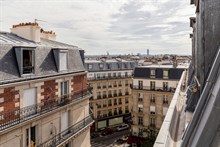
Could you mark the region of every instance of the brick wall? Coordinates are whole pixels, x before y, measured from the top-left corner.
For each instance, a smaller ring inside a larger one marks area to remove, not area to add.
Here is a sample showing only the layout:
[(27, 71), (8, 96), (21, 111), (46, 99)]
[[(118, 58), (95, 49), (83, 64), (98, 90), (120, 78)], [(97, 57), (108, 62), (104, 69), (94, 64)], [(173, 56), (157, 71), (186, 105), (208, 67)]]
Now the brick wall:
[[(20, 100), (19, 95), (19, 91), (14, 89), (16, 88), (14, 87), (7, 87), (9, 88), (5, 88), (1, 91), (0, 96), (0, 124), (2, 124), (13, 118), (16, 118), (17, 117), (13, 111), (18, 110), (19, 108), (19, 102)], [(7, 115), (4, 115), (5, 114)]]
[(41, 89), (43, 89), (43, 92), (41, 92), (41, 96), (43, 97), (43, 100), (48, 100), (49, 98), (51, 99), (57, 97), (56, 92), (59, 90), (55, 87), (59, 84), (54, 81), (56, 80), (50, 80), (48, 81), (44, 81), (44, 85), (41, 86)]
[(72, 81), (72, 85), (71, 86), (73, 90), (71, 91), (75, 94), (77, 94), (82, 92), (83, 89), (83, 91), (87, 89), (87, 78), (85, 73), (84, 75), (74, 76)]

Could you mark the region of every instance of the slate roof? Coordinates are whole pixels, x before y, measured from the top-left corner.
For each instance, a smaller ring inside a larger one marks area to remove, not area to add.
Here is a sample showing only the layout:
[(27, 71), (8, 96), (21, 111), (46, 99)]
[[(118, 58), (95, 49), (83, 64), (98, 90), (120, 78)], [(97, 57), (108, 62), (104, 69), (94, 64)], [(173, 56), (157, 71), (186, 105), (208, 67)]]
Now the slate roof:
[[(85, 68), (90, 72), (108, 71), (112, 71), (127, 70), (133, 70), (136, 64), (134, 61), (120, 60), (114, 59), (98, 60), (87, 60), (86, 58), (85, 63)], [(100, 68), (100, 64), (103, 64), (103, 68)], [(89, 65), (92, 65), (92, 69), (89, 69)]]
[[(18, 36), (11, 33), (4, 32), (0, 32), (0, 85), (4, 83), (19, 81), (31, 79), (41, 78), (47, 76), (53, 76), (71, 73), (85, 71), (85, 70), (80, 54), (79, 50), (82, 50), (75, 46), (66, 44), (55, 41), (50, 40), (41, 38), (41, 42), (40, 43), (36, 43), (22, 38)], [(29, 48), (34, 47), (35, 53), (35, 73), (32, 75), (24, 77), (21, 77), (20, 73), (19, 72), (18, 64), (16, 59), (15, 50), (16, 47), (25, 47)], [(55, 61), (54, 56), (52, 49), (68, 49), (68, 70), (64, 72), (58, 72)]]
[(174, 80), (179, 79), (180, 79), (181, 76), (183, 71), (189, 67), (187, 66), (180, 66), (176, 68), (173, 67), (169, 65), (162, 65), (164, 66), (158, 65), (154, 65), (152, 66), (143, 66), (135, 67), (134, 72), (134, 78), (135, 78), (151, 79), (152, 78), (150, 74), (151, 69), (154, 69), (155, 71), (155, 77), (152, 79), (163, 79), (163, 70), (167, 70), (168, 72), (168, 79)]

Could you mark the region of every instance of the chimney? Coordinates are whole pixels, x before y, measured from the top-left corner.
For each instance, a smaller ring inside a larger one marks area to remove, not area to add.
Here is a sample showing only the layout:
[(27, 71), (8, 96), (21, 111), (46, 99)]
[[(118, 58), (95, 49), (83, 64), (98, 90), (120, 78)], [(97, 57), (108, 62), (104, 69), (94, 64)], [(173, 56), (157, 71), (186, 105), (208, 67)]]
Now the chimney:
[(45, 31), (37, 24), (39, 23), (33, 22), (35, 23), (28, 22), (30, 23), (21, 23), (17, 25), (13, 25), (12, 29), (11, 27), (11, 32), (19, 36), (28, 40), (36, 42), (40, 42), (40, 38), (43, 38), (52, 40), (56, 40), (56, 36), (55, 32), (51, 31)]
[(40, 31), (40, 37), (43, 38), (51, 40), (55, 40), (54, 41), (56, 40), (56, 36), (55, 32), (51, 31), (44, 31), (42, 28)]
[(40, 26), (39, 28), (38, 23), (34, 22), (35, 23), (28, 22), (30, 23), (21, 23), (17, 25), (13, 25), (12, 29), (11, 27), (11, 32), (19, 36), (28, 40), (36, 42), (40, 42)]

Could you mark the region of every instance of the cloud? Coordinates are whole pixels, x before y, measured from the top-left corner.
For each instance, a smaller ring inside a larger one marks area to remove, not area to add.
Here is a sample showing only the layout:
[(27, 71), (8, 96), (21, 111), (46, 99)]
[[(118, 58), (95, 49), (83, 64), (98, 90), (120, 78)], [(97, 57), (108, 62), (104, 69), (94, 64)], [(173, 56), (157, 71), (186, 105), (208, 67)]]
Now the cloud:
[(34, 19), (44, 20), (39, 22), (40, 24), (45, 30), (54, 30), (57, 34), (57, 40), (71, 44), (76, 45), (85, 50), (87, 54), (91, 54), (98, 53), (102, 54), (108, 51), (111, 53), (134, 53), (141, 52), (145, 53), (146, 49), (150, 49), (151, 53), (167, 53), (190, 54), (191, 46), (189, 37), (188, 37), (191, 30), (189, 27), (189, 17), (194, 15), (194, 9), (190, 6), (188, 1), (182, 0), (175, 1), (171, 0), (100, 0), (46, 0), (42, 1), (36, 0), (13, 0), (9, 1), (0, 1), (1, 5), (1, 13), (0, 18), (1, 30), (8, 31), (13, 24), (24, 22), (34, 21)]

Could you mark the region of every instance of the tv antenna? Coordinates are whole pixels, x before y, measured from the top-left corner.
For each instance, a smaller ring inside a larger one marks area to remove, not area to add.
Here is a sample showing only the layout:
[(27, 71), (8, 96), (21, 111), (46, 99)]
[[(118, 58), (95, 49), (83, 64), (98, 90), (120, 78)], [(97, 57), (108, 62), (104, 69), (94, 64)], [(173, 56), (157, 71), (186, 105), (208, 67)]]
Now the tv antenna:
[(49, 23), (47, 21), (36, 19), (34, 19), (35, 24), (36, 23), (40, 21), (40, 22), (44, 22)]

